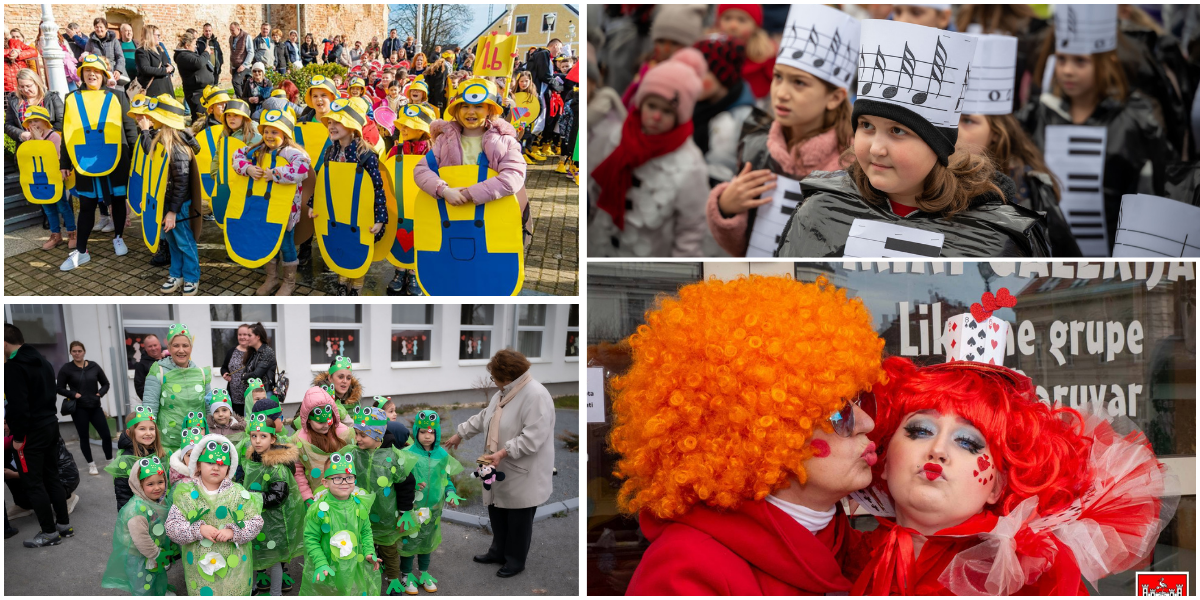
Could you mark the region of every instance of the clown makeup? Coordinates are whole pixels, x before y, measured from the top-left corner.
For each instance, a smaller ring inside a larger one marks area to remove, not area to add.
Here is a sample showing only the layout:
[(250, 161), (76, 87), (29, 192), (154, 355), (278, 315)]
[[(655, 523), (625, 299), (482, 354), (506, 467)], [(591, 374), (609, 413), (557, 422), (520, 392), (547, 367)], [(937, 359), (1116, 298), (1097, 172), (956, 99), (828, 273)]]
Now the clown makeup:
[(349, 135), (349, 130), (340, 123), (329, 118), (325, 123), (329, 133), (329, 137), (334, 140), (340, 142), (344, 141)]
[(285, 138), (284, 134), (274, 127), (264, 127), (262, 133), (264, 141), (269, 148), (276, 149), (281, 146)]
[(865, 172), (872, 186), (888, 195), (891, 200), (904, 206), (917, 207), (916, 196), (922, 192), (925, 180), (939, 158), (931, 147), (909, 128), (895, 121), (872, 115), (861, 115), (854, 138), (853, 149), (860, 168)]
[(327, 488), (333, 496), (340, 500), (344, 500), (349, 498), (355, 487), (355, 476), (348, 474), (339, 474), (323, 478)]
[(481, 135), (489, 114), (489, 109), (483, 105), (473, 105), (464, 103), (458, 106), (456, 112), (457, 121), (464, 127), (464, 135), (473, 137)]
[(251, 445), (256, 452), (261, 453), (266, 452), (274, 441), (274, 436), (269, 433), (258, 431), (252, 431), (250, 434)]
[(199, 462), (197, 468), (204, 487), (210, 491), (214, 491), (218, 490), (222, 482), (226, 477), (229, 471), (229, 465), (223, 465), (215, 463)]
[(169, 351), (173, 361), (178, 367), (186, 368), (190, 360), (190, 355), (192, 351), (192, 343), (185, 335), (178, 335), (170, 340), (169, 347)]
[(984, 154), (991, 143), (992, 133), (988, 117), (984, 115), (971, 115), (963, 113), (960, 117), (956, 149), (964, 150), (972, 154)]
[[(818, 426), (813, 429), (813, 438), (810, 442), (814, 456), (802, 462), (808, 478), (803, 487), (806, 497), (815, 500), (813, 504), (805, 504), (815, 510), (827, 510), (841, 498), (850, 493), (869, 486), (872, 478), (871, 464), (875, 463), (874, 445), (866, 436), (875, 427), (872, 418), (857, 405), (853, 405), (854, 427), (851, 436), (845, 437), (831, 430), (827, 432)], [(790, 501), (784, 490), (775, 494), (782, 499)], [(794, 480), (792, 486), (798, 486)]]
[(143, 421), (136, 424), (133, 431), (134, 440), (138, 443), (148, 447), (152, 446), (157, 436), (157, 428), (154, 422), (150, 421)]
[(219, 407), (214, 411), (212, 416), (214, 424), (223, 427), (229, 425), (232, 414), (231, 409), (224, 407)]
[(351, 386), (353, 377), (350, 371), (346, 369), (340, 369), (332, 374), (330, 378), (338, 395), (342, 395), (348, 392)]
[(648, 135), (658, 135), (666, 133), (674, 129), (677, 123), (676, 107), (673, 103), (662, 97), (651, 93), (643, 101), (640, 107), (641, 113), (642, 129)]
[(148, 498), (157, 501), (161, 499), (166, 489), (166, 481), (163, 473), (158, 473), (142, 479), (140, 483), (143, 491)]
[(380, 447), (382, 443), (382, 440), (376, 440), (362, 431), (356, 430), (355, 433), (355, 441), (358, 448), (362, 450), (372, 450)]
[(895, 502), (898, 524), (909, 527), (928, 535), (962, 523), (999, 499), (1003, 489), (1002, 477), (998, 478), (991, 451), (982, 433), (967, 420), (954, 414), (942, 414), (930, 408), (908, 414), (888, 444), (885, 467), (882, 475)]
[(334, 96), (327, 90), (320, 88), (310, 90), (310, 99), (314, 109), (318, 117), (325, 115), (329, 112), (331, 103), (335, 100)]
[(427, 449), (431, 449), (436, 440), (436, 434), (430, 429), (422, 429), (418, 431), (417, 438), (418, 442)]

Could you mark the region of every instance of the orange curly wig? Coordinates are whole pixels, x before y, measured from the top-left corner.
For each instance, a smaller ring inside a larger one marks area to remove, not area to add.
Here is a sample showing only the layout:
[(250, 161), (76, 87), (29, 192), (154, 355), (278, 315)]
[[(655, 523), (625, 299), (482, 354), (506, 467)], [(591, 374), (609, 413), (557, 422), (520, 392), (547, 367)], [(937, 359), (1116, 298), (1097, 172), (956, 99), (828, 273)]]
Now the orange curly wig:
[(627, 375), (612, 380), (614, 424), (610, 439), (611, 448), (620, 455), (614, 475), (625, 480), (618, 498), (620, 509), (632, 514), (645, 509), (663, 520), (683, 515), (698, 503), (721, 509), (735, 509), (744, 501), (759, 500), (786, 485), (790, 475), (805, 483), (808, 477), (801, 463), (814, 454), (808, 443), (816, 426), (832, 432), (828, 418), (859, 392), (885, 380), (881, 365), (884, 342), (873, 329), (870, 315), (860, 299), (851, 299), (823, 278), (811, 284), (784, 277), (752, 276), (731, 281), (711, 280), (682, 287), (677, 298), (660, 299), (658, 307), (646, 312), (646, 321), (630, 339), (634, 359)]
[(886, 462), (888, 445), (907, 415), (919, 410), (933, 408), (944, 414), (956, 414), (970, 421), (986, 437), (997, 471), (1005, 475), (1005, 491), (992, 509), (1000, 515), (1006, 515), (1027, 497), (1039, 496), (1038, 512), (1047, 514), (1067, 506), (1083, 493), (1090, 476), (1087, 463), (1092, 441), (1082, 435), (1083, 419), (1077, 411), (1069, 408), (1052, 408), (1038, 399), (1033, 383), (1029, 378), (1009, 369), (960, 361), (918, 368), (908, 358), (888, 357), (883, 364), (889, 381), (875, 389), (876, 406), (875, 427), (867, 436), (877, 443), (879, 460), (874, 467), (875, 482), (885, 484), (880, 477)]

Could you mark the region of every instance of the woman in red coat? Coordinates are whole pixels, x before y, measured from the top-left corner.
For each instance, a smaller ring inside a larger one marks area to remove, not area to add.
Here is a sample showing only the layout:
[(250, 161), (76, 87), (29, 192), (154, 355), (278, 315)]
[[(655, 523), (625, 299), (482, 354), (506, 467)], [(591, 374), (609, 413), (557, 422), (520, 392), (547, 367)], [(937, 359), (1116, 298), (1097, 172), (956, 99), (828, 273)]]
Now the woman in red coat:
[(19, 29), (14, 28), (10, 31), (11, 37), (7, 39), (4, 49), (4, 56), (5, 60), (4, 73), (5, 85), (4, 90), (6, 94), (16, 91), (16, 75), (22, 68), (31, 68), (36, 70), (35, 60), (39, 53), (36, 48), (25, 43), (23, 36)]
[(1030, 378), (1002, 366), (960, 360), (928, 367), (916, 367), (908, 359), (895, 357), (884, 360), (888, 383), (875, 389), (877, 426), (870, 436), (880, 447), (875, 483), (862, 500), (877, 516), (880, 526), (863, 540), (872, 551), (871, 559), (856, 581), (852, 594), (868, 595), (1089, 595), (1083, 579), (1094, 583), (1102, 577), (1137, 566), (1149, 555), (1163, 526), (1170, 520), (1177, 498), (1165, 494), (1167, 472), (1138, 430), (1120, 436), (1107, 421), (1066, 408), (1053, 408), (1039, 401)]
[(614, 380), (612, 449), (621, 455), (615, 474), (625, 480), (618, 499), (622, 511), (640, 516), (641, 530), (651, 542), (626, 591), (632, 595), (784, 595), (845, 593), (852, 587), (842, 568), (866, 561), (856, 553), (858, 533), (850, 527), (839, 501), (849, 493), (869, 485), (876, 453), (866, 434), (875, 426), (857, 402), (861, 393), (882, 381), (880, 340), (862, 303), (821, 279), (809, 285), (786, 277), (749, 277), (727, 282), (712, 280), (682, 287), (677, 299), (667, 299), (646, 314), (646, 321), (630, 339), (633, 363), (627, 374)]

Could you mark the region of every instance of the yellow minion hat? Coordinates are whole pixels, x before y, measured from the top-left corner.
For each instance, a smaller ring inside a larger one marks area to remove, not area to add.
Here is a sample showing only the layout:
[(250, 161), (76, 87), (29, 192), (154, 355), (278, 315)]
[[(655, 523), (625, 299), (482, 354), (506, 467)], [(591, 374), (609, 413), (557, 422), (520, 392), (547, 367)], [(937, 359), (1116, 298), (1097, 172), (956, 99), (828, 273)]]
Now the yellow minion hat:
[(285, 110), (275, 109), (269, 110), (261, 112), (259, 124), (261, 128), (265, 127), (272, 127), (281, 131), (288, 139), (294, 139), (295, 120), (295, 116), (290, 108)]
[(359, 77), (352, 77), (349, 81), (347, 88), (347, 92), (352, 88), (357, 87), (366, 88), (366, 83), (363, 78)]
[(429, 94), (429, 89), (427, 84), (420, 77), (412, 82), (405, 93), (406, 97), (411, 91), (416, 90), (423, 91), (426, 95), (427, 99)]
[(447, 50), (441, 54), (441, 58), (442, 58), (448, 61), (454, 61), (456, 57), (453, 51)]
[(136, 94), (130, 104), (132, 108), (126, 113), (129, 117), (134, 118), (139, 115), (149, 115), (146, 106), (150, 98), (143, 94)]
[(77, 74), (82, 81), (82, 73), (83, 69), (87, 68), (99, 71), (105, 74), (106, 79), (112, 79), (113, 75), (109, 70), (107, 59), (99, 55), (87, 53), (80, 56), (77, 69)]
[(322, 89), (330, 93), (333, 98), (337, 99), (339, 95), (338, 91), (332, 80), (321, 75), (316, 75), (311, 78), (309, 87), (305, 92), (304, 99), (307, 106), (311, 108), (315, 108), (311, 99), (311, 92), (315, 89)]
[(486, 105), (490, 107), (489, 111), (497, 115), (501, 114), (503, 110), (499, 101), (499, 94), (497, 86), (491, 81), (476, 76), (459, 84), (459, 93), (454, 98), (446, 109), (445, 113), (447, 117), (454, 118), (458, 106), (464, 103), (475, 105)]
[(428, 135), (430, 134), (430, 125), (435, 118), (431, 110), (425, 106), (419, 105), (409, 104), (402, 107), (394, 122), (396, 126), (402, 125), (412, 129), (421, 131)]
[(275, 89), (271, 92), (270, 97), (275, 98), (282, 98), (287, 99), (287, 92), (282, 89)]
[(48, 125), (52, 125), (49, 113), (47, 109), (41, 106), (33, 106), (26, 109), (22, 122), (22, 126), (27, 126), (30, 120), (40, 119), (44, 120)]
[(357, 131), (362, 135), (362, 129), (367, 120), (365, 113), (359, 111), (359, 103), (351, 102), (355, 99), (338, 99), (331, 104), (330, 111), (321, 121), (325, 122), (332, 120), (336, 121), (346, 127)]
[(215, 104), (228, 102), (231, 98), (228, 91), (221, 89), (216, 86), (209, 85), (204, 88), (201, 98), (201, 105), (207, 110)]
[(149, 99), (146, 105), (147, 113), (154, 120), (164, 126), (176, 129), (183, 129), (187, 126), (185, 120), (187, 112), (182, 104), (167, 93), (154, 98)]
[(247, 120), (251, 119), (249, 105), (243, 100), (234, 98), (227, 102), (222, 114), (226, 117), (232, 114), (240, 116)]

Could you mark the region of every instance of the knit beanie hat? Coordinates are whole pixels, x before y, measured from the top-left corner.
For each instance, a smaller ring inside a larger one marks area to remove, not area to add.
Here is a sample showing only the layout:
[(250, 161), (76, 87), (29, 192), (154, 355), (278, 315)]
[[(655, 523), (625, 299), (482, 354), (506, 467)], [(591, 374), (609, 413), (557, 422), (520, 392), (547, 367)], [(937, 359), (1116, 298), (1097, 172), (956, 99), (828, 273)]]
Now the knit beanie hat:
[(702, 89), (702, 80), (707, 71), (704, 55), (694, 48), (684, 48), (669, 59), (648, 70), (634, 95), (634, 105), (639, 107), (644, 99), (649, 95), (657, 95), (670, 101), (675, 105), (678, 125), (691, 120), (695, 104)]
[(708, 69), (725, 88), (732, 88), (741, 78), (741, 74), (745, 58), (745, 50), (743, 45), (723, 34), (712, 34), (697, 42), (694, 47), (702, 53), (706, 60)]
[(755, 22), (758, 27), (762, 27), (764, 22), (763, 15), (763, 8), (761, 4), (719, 4), (717, 7), (717, 18), (719, 20), (723, 13), (732, 9), (737, 9), (746, 12)]
[(703, 20), (707, 11), (707, 5), (686, 4), (680, 5), (673, 5), (665, 4), (659, 6), (657, 14), (652, 23), (650, 32), (652, 41), (662, 39), (672, 41), (686, 47), (691, 46), (703, 36)]

